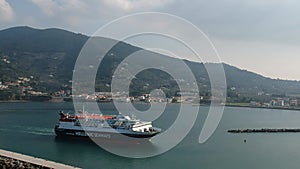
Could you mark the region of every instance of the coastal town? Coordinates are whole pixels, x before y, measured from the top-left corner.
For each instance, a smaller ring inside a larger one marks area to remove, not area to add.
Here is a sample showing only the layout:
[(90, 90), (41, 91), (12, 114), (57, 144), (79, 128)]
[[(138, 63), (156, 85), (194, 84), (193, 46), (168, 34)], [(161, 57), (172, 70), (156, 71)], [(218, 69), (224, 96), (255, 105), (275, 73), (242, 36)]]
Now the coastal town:
[[(173, 96), (168, 98), (163, 95), (152, 93), (146, 93), (141, 95), (135, 96), (129, 96), (124, 92), (97, 92), (90, 94), (85, 93), (77, 95), (72, 95), (71, 88), (70, 86), (60, 90), (49, 93), (47, 92), (34, 89), (30, 84), (34, 78), (35, 77), (31, 76), (27, 77), (18, 77), (18, 79), (14, 81), (0, 81), (0, 94), (1, 92), (0, 101), (38, 101), (61, 102), (67, 102), (72, 101), (74, 97), (78, 100), (83, 101), (111, 102), (114, 100), (118, 102), (133, 102), (148, 103), (152, 102), (183, 103), (199, 104), (208, 105), (211, 100), (211, 96), (202, 96), (190, 91), (182, 92), (178, 92)], [(237, 95), (234, 101), (228, 95), (226, 104), (227, 106), (250, 107), (271, 108), (294, 109), (299, 109), (299, 98), (295, 96), (291, 96), (279, 95), (273, 94), (273, 95), (262, 92), (258, 92), (256, 95), (257, 100), (253, 99), (245, 99), (245, 96)], [(260, 97), (264, 97), (264, 99), (260, 99)]]
[[(0, 92), (2, 92), (0, 99), (2, 101), (40, 101), (61, 102), (65, 102), (72, 101), (72, 97), (78, 99), (82, 101), (87, 101), (108, 102), (112, 102), (113, 98), (119, 102), (143, 102), (147, 103), (154, 102), (182, 103), (198, 103), (206, 97), (195, 97), (196, 93), (185, 94), (185, 96), (182, 96), (182, 93), (178, 92), (176, 96), (168, 98), (163, 97), (158, 94), (153, 94), (152, 96), (148, 93), (137, 96), (129, 96), (123, 92), (114, 92), (116, 93), (108, 92), (96, 92), (93, 94), (87, 94), (71, 95), (71, 89), (59, 90), (51, 93), (40, 91), (35, 89), (29, 85), (31, 80), (33, 76), (29, 77), (19, 77), (18, 80), (11, 82), (0, 82)], [(14, 95), (8, 95), (12, 93)]]

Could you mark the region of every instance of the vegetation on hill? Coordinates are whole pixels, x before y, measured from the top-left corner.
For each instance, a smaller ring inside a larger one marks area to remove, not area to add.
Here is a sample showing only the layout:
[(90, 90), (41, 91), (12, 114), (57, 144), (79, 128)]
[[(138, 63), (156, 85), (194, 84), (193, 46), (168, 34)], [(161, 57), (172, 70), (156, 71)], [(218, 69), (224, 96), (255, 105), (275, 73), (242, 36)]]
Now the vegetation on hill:
[[(79, 53), (81, 49), (89, 37), (81, 34), (78, 34), (59, 29), (47, 29), (41, 30), (28, 27), (16, 27), (0, 31), (0, 82), (5, 83), (17, 81), (21, 77), (30, 78), (30, 82), (22, 83), (23, 87), (32, 87), (31, 90), (50, 93), (53, 93), (60, 90), (71, 90), (71, 83), (74, 66)], [(231, 66), (227, 64), (223, 64), (226, 76), (229, 100), (238, 101), (234, 99), (243, 99), (247, 102), (260, 96), (262, 100), (269, 96), (276, 95), (300, 95), (300, 82), (284, 80), (272, 79), (244, 70)], [(132, 95), (139, 95), (151, 91), (152, 89), (159, 88), (163, 89), (168, 96), (174, 96), (178, 90), (178, 86), (172, 77), (166, 73), (159, 70), (151, 69), (140, 72), (132, 82), (130, 91)], [(105, 57), (101, 64), (97, 74), (96, 83), (96, 91), (110, 91), (111, 78), (114, 71), (119, 64), (129, 55), (136, 51), (141, 50), (140, 48), (122, 42), (118, 42)], [(190, 67), (196, 78), (200, 89), (201, 95), (208, 96), (210, 85), (208, 76), (203, 63), (198, 63), (185, 60), (185, 63)], [(22, 92), (18, 87), (13, 88), (9, 91), (0, 88), (1, 99), (13, 98), (22, 97)], [(107, 42), (112, 40), (98, 37), (103, 42), (103, 46)], [(176, 59), (170, 58), (170, 65)], [(208, 66), (215, 66), (211, 62)], [(98, 49), (101, 50), (101, 45)]]

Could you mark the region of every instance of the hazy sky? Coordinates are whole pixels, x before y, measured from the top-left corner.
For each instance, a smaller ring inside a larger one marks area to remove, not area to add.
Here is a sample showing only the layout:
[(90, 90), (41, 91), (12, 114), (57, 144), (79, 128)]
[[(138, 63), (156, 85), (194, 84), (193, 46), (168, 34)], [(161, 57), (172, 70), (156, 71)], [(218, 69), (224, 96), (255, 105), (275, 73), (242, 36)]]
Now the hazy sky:
[(300, 40), (300, 0), (294, 0), (202, 0), (0, 0), (0, 25), (1, 29), (21, 25), (26, 25), (38, 28), (45, 28), (56, 27), (65, 29), (90, 35), (106, 23), (121, 16), (136, 12), (153, 11), (170, 13), (185, 18), (194, 24), (207, 34), (216, 47), (223, 62), (273, 78), (292, 79), (300, 80)]

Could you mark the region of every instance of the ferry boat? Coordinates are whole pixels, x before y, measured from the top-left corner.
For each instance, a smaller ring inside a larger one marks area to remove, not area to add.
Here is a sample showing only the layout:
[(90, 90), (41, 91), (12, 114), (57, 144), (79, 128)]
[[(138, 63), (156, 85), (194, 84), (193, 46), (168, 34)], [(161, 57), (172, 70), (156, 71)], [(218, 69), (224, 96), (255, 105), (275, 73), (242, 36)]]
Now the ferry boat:
[(127, 139), (134, 138), (132, 139), (141, 138), (138, 140), (148, 140), (152, 137), (160, 133), (161, 129), (152, 126), (152, 122), (147, 122), (125, 116), (121, 114), (117, 115), (110, 115), (90, 114), (84, 110), (76, 115), (65, 114), (61, 110), (59, 114), (60, 116), (59, 122), (55, 126), (55, 132), (58, 137), (76, 137), (96, 139), (112, 139), (129, 138)]

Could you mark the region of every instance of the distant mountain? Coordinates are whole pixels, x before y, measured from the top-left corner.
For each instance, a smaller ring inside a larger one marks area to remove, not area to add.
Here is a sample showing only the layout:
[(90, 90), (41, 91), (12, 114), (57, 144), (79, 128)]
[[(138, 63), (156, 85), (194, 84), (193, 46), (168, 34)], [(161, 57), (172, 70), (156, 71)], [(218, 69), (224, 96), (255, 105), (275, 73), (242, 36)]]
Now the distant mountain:
[[(0, 82), (14, 81), (21, 77), (32, 77), (30, 84), (36, 90), (52, 92), (62, 89), (70, 89), (73, 70), (76, 60), (81, 49), (89, 37), (85, 35), (75, 33), (59, 29), (47, 29), (41, 30), (28, 27), (15, 27), (0, 31)], [(296, 95), (300, 94), (300, 82), (294, 81), (270, 79), (249, 71), (243, 70), (227, 64), (223, 64), (225, 71), (228, 88), (228, 95), (235, 97), (242, 95), (253, 97), (257, 96), (258, 93), (282, 95)], [(130, 54), (142, 49), (120, 41), (116, 46), (112, 48), (101, 64), (97, 76), (96, 86), (98, 91), (109, 91), (111, 78), (112, 74), (119, 63)], [(131, 90), (132, 94), (140, 94), (148, 91), (154, 88), (163, 88), (168, 95), (173, 95), (179, 90), (174, 80), (168, 74), (158, 70), (146, 70), (137, 75), (137, 78), (133, 81)], [(185, 61), (195, 75), (203, 95), (209, 95), (209, 79), (203, 63), (198, 63), (189, 61)], [(97, 37), (105, 46), (105, 42), (110, 42), (114, 40)], [(170, 58), (171, 65), (174, 58)], [(208, 65), (212, 66), (215, 64), (211, 63)], [(100, 45), (99, 50), (102, 50)]]
[[(69, 81), (72, 74), (72, 67), (81, 48), (88, 38), (89, 37), (79, 34), (75, 34), (67, 31), (56, 29), (39, 30), (28, 27), (16, 27), (0, 31), (0, 48), (1, 58), (6, 58), (12, 63), (3, 65), (1, 65), (1, 73), (0, 78), (6, 80), (19, 77), (20, 76), (35, 76), (37, 85), (45, 88), (51, 88), (55, 89)], [(51, 79), (51, 75), (56, 76)]]

